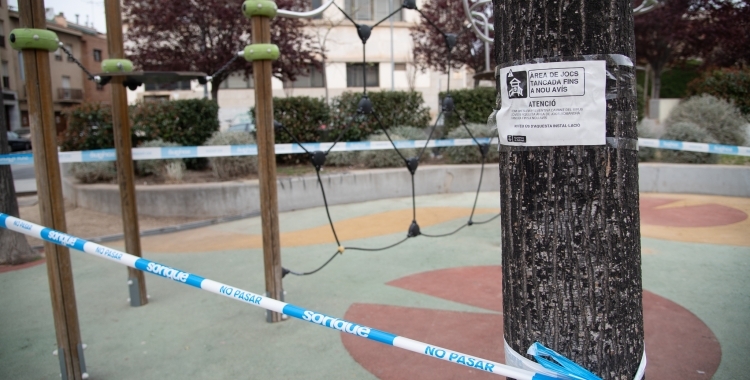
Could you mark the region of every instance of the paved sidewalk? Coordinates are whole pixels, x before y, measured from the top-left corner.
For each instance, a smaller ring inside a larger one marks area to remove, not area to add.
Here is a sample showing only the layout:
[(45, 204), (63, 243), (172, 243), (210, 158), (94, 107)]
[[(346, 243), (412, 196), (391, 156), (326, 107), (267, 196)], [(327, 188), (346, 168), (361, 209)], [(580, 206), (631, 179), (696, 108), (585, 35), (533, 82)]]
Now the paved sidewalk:
[[(265, 324), (266, 311), (153, 276), (146, 276), (150, 304), (139, 308), (129, 308), (125, 268), (91, 256), (71, 251), (82, 337), (88, 348), (84, 353), (91, 379), (148, 379), (157, 378), (236, 379), (257, 378), (280, 379), (324, 379), (485, 378), (464, 368), (292, 320), (276, 324)], [(750, 199), (672, 194), (642, 194), (643, 276), (648, 359), (647, 379), (745, 379), (746, 355), (750, 350), (750, 268)], [(435, 239), (420, 237), (383, 252), (347, 251), (314, 276), (284, 278), (287, 302), (427, 342), (502, 362), (502, 324), (500, 288), (500, 219), (490, 223), (468, 227), (450, 237)], [(0, 364), (0, 379), (59, 379), (58, 360), (52, 354), (56, 344), (44, 264), (0, 274)], [(257, 293), (263, 293), (264, 285), (259, 218), (251, 218), (199, 229), (143, 238), (143, 249), (147, 258)], [(331, 215), (346, 246), (378, 247), (402, 240), (411, 220), (411, 197), (331, 207)], [(336, 251), (323, 207), (280, 214), (283, 266), (298, 271), (314, 270)], [(451, 231), (465, 222), (475, 195), (466, 193), (417, 197), (417, 217), (424, 233), (438, 234)], [(486, 220), (500, 208), (498, 193), (482, 193), (475, 220)], [(121, 241), (107, 244), (122, 250)]]

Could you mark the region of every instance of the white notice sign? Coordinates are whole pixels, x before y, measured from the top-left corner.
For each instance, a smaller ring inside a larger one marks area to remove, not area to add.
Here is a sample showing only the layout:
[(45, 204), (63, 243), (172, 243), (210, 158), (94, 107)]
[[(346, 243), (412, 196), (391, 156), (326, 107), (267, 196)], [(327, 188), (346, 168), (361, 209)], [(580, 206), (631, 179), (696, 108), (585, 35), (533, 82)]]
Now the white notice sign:
[(500, 140), (502, 145), (530, 146), (602, 145), (606, 143), (606, 98), (605, 94), (606, 76), (606, 61), (576, 61), (572, 62), (541, 63), (507, 67), (500, 70), (502, 106), (496, 117)]

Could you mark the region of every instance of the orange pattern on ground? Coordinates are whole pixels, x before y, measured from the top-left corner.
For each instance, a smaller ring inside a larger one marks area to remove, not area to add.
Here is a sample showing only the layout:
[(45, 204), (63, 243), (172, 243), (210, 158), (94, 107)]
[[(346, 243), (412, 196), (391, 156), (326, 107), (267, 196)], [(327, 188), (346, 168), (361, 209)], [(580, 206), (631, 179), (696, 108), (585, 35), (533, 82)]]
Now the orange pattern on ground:
[(740, 218), (736, 215), (740, 213), (750, 214), (750, 198), (680, 194), (667, 194), (643, 193), (641, 197), (642, 211), (644, 207), (651, 208), (655, 211), (668, 211), (676, 217), (681, 215), (681, 211), (695, 213), (689, 217), (709, 219), (716, 219), (717, 215), (709, 215), (713, 210), (725, 213), (726, 208), (731, 208), (733, 217), (726, 218), (728, 223), (723, 225), (701, 226), (689, 227), (685, 221), (676, 221), (675, 225), (660, 225), (646, 224), (651, 220), (655, 219), (642, 217), (641, 230), (641, 235), (647, 237), (678, 241), (701, 243), (744, 246), (750, 246), (750, 218)]
[[(167, 253), (200, 252), (226, 250), (262, 248), (262, 236), (258, 234), (242, 234), (223, 231), (215, 228), (203, 228), (164, 235), (141, 238), (143, 251)], [(340, 241), (368, 238), (402, 232), (405, 236), (412, 219), (412, 209), (403, 209), (347, 219), (334, 223)], [(327, 220), (323, 218), (320, 226), (296, 231), (282, 232), (280, 236), (282, 248), (331, 243), (335, 244), (335, 239)], [(417, 220), (422, 229), (456, 219), (467, 218), (471, 212), (471, 208), (457, 207), (426, 207), (417, 209)], [(493, 214), (499, 212), (494, 209), (477, 209), (474, 215)], [(118, 241), (115, 245), (122, 245)]]

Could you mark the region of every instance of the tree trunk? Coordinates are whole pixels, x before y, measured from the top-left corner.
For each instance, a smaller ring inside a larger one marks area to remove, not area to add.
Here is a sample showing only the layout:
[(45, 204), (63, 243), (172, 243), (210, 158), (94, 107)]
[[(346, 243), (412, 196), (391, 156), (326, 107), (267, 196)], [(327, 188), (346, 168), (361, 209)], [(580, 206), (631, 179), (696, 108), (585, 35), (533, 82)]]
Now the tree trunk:
[(663, 69), (660, 65), (659, 67), (654, 67), (653, 74), (652, 94), (651, 98), (654, 99), (660, 99), (661, 76)]
[[(559, 146), (525, 150), (503, 149), (500, 156), (501, 208), (504, 321), (504, 338), (513, 350), (523, 354), (534, 341), (542, 343), (605, 379), (633, 379), (644, 351), (639, 221), (638, 158), (636, 150), (602, 146)], [(635, 61), (632, 11), (630, 0), (614, 0), (607, 2), (576, 0), (494, 0), (496, 62), (503, 63), (553, 56), (578, 56), (590, 54), (622, 54)], [(607, 70), (616, 70), (618, 97), (607, 100), (606, 136), (636, 139), (637, 103), (635, 93), (635, 67), (608, 66)]]
[(211, 99), (218, 104), (218, 97), (219, 87), (221, 83), (223, 80), (216, 81), (215, 78), (211, 83)]
[[(38, 259), (40, 255), (33, 251), (24, 236), (19, 233), (0, 228), (0, 265), (15, 265), (20, 264)], [(17, 217), (19, 217), (19, 210), (12, 173), (10, 165), (0, 165), (0, 212)], [(7, 136), (8, 125), (6, 125), (5, 110), (4, 106), (0, 105), (0, 154), (8, 154), (9, 150)]]

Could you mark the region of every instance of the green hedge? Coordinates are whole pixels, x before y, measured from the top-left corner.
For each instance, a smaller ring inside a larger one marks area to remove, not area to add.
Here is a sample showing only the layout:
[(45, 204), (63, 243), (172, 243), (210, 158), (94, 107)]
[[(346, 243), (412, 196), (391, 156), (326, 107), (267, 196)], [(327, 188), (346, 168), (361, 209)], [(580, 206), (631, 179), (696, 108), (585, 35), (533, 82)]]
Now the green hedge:
[(114, 147), (114, 142), (111, 109), (109, 105), (100, 104), (87, 103), (67, 110), (66, 115), (68, 122), (68, 128), (59, 135), (59, 145), (63, 151), (69, 151), (90, 150), (112, 148)]
[[(165, 102), (144, 102), (128, 108), (131, 121), (131, 139), (134, 147), (144, 142), (159, 139), (184, 146), (200, 146), (219, 129), (218, 116), (218, 106), (215, 102), (205, 99), (191, 99)], [(111, 109), (108, 105), (86, 103), (67, 111), (68, 127), (59, 137), (59, 144), (64, 151), (88, 150), (114, 148), (114, 142)], [(204, 158), (184, 160), (188, 167), (194, 169), (204, 167), (207, 162)]]
[[(301, 142), (318, 142), (330, 122), (330, 109), (323, 98), (316, 98), (302, 96), (298, 97), (276, 98), (273, 99), (274, 116), (275, 120), (281, 123)], [(275, 135), (276, 143), (292, 143), (293, 140), (289, 134), (282, 131), (276, 130)]]
[[(410, 126), (418, 128), (424, 128), (428, 126), (430, 121), (429, 109), (424, 105), (424, 101), (421, 93), (412, 91), (379, 91), (367, 93), (373, 104), (373, 109), (385, 129), (400, 126)], [(344, 134), (342, 141), (359, 141), (380, 130), (380, 127), (373, 116), (358, 115), (357, 110), (359, 102), (362, 97), (361, 93), (346, 92), (332, 100), (331, 111), (331, 128), (325, 139), (332, 142), (341, 131), (351, 126)]]
[[(479, 87), (471, 89), (454, 90), (450, 92), (454, 102), (456, 111), (459, 112), (467, 123), (486, 123), (489, 116), (494, 111), (496, 100), (496, 93), (494, 87)], [(458, 116), (454, 114), (451, 114), (445, 118), (443, 135), (446, 135), (458, 126), (460, 122)], [(441, 103), (447, 92), (440, 92), (439, 97)]]
[(130, 111), (133, 124), (133, 128), (143, 134), (143, 139), (146, 141), (160, 138), (166, 142), (173, 142), (185, 146), (197, 146), (201, 145), (212, 136), (214, 132), (219, 131), (218, 112), (218, 105), (210, 99), (189, 99), (164, 102), (146, 102), (140, 103)]
[(707, 94), (733, 102), (740, 110), (744, 115), (750, 115), (750, 69), (741, 70), (731, 69), (720, 69), (705, 74), (701, 77), (694, 80), (688, 84), (686, 93), (690, 96), (694, 95)]

